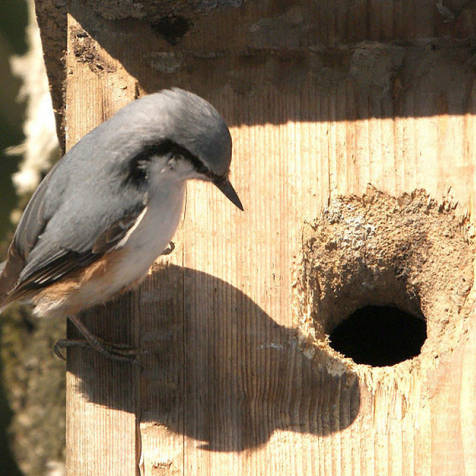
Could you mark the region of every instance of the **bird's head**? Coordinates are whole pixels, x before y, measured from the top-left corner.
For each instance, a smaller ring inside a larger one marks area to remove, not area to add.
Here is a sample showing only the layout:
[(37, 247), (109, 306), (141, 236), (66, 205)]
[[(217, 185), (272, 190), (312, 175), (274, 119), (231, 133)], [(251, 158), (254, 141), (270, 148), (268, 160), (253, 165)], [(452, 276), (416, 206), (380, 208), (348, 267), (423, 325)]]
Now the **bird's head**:
[(175, 88), (146, 96), (127, 105), (108, 121), (107, 129), (111, 135), (108, 141), (114, 149), (121, 150), (121, 159), (127, 168), (128, 180), (140, 185), (149, 181), (162, 179), (181, 181), (192, 179), (211, 181), (239, 208), (243, 210), (241, 202), (228, 178), (232, 152), (232, 142), (228, 128), (223, 119), (212, 105), (195, 94)]

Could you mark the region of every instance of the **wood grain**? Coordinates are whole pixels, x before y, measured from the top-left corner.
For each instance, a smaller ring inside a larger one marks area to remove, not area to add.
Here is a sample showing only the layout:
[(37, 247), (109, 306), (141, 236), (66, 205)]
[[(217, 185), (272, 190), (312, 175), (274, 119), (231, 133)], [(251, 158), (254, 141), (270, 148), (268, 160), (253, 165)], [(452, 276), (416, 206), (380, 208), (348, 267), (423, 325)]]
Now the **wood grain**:
[[(136, 430), (136, 416), (138, 388), (137, 369), (130, 366), (117, 366), (99, 359), (92, 353), (80, 351), (68, 352), (66, 403), (67, 407), (66, 456), (67, 474), (82, 475), (105, 474), (136, 474), (136, 455), (139, 451)], [(111, 66), (107, 75), (100, 76), (86, 64), (77, 62), (72, 37), (80, 28), (75, 19), (68, 15), (68, 39), (66, 107), (66, 144), (68, 149), (90, 130), (110, 116), (118, 109), (134, 98), (135, 83), (121, 74), (120, 66), (103, 52), (101, 57)], [(91, 331), (115, 341), (136, 344), (134, 320), (118, 319), (117, 315), (130, 308), (129, 303), (122, 301), (99, 311), (99, 315), (82, 316)], [(89, 381), (93, 382), (92, 390), (86, 391), (82, 389), (87, 386)], [(76, 335), (70, 325), (68, 335)]]
[(447, 25), (429, 2), (365, 2), (367, 22), (363, 27), (346, 2), (319, 2), (317, 14), (310, 2), (291, 8), (278, 1), (259, 7), (248, 2), (239, 9), (224, 9), (194, 18), (193, 27), (175, 48), (153, 32), (145, 20), (108, 21), (72, 0), (68, 22), (66, 105), (67, 142), (70, 147), (85, 133), (141, 93), (176, 84), (199, 93), (212, 102), (230, 124), (234, 147), (231, 179), (246, 208), (242, 214), (208, 184), (192, 183), (188, 188), (185, 218), (174, 240), (177, 247), (137, 292), (85, 316), (90, 329), (110, 340), (140, 344), (147, 352), (142, 371), (106, 361), (90, 352), (71, 352), (68, 359), (67, 458), (68, 474), (219, 475), (476, 474), (476, 325), (472, 314), (467, 338), (415, 387), (409, 375), (407, 389), (396, 388), (391, 381), (376, 388), (352, 372), (333, 373), (331, 357), (312, 364), (298, 345), (296, 331), (298, 316), (293, 315), (293, 258), (299, 252), (303, 222), (314, 218), (338, 194), (364, 193), (368, 183), (394, 195), (422, 187), (439, 200), (449, 189), (464, 211), (475, 212), (475, 184), (476, 88), (470, 43), (452, 40), (460, 30), (457, 22)]

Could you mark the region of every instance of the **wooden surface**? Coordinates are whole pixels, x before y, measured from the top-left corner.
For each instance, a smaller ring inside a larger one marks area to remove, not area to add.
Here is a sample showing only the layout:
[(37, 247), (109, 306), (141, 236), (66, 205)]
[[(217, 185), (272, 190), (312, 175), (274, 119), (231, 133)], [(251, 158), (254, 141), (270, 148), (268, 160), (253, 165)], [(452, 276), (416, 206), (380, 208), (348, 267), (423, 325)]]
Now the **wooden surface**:
[[(219, 475), (446, 474), (476, 474), (476, 328), (474, 315), (468, 320), (466, 337), (426, 374), (395, 377), (399, 371), (364, 368), (356, 372), (332, 372), (331, 357), (311, 362), (298, 344), (293, 299), (293, 257), (299, 253), (302, 226), (339, 194), (364, 193), (368, 183), (392, 195), (422, 187), (439, 200), (449, 188), (463, 209), (475, 213), (476, 94), (473, 51), (465, 39), (472, 30), (472, 9), (456, 4), (456, 19), (448, 23), (432, 2), (352, 2), (354, 10), (345, 8), (345, 2), (306, 3), (291, 8), (278, 1), (213, 11), (193, 19), (193, 26), (175, 47), (168, 43), (143, 19), (104, 20), (76, 1), (69, 2), (66, 89), (66, 134), (68, 147), (137, 95), (175, 84), (194, 91), (211, 101), (230, 124), (234, 147), (231, 179), (246, 209), (241, 213), (207, 183), (189, 185), (184, 219), (174, 240), (176, 248), (136, 293), (84, 316), (90, 329), (110, 340), (139, 344), (148, 352), (143, 358), (143, 370), (109, 362), (90, 352), (71, 352), (68, 359), (67, 396), (67, 474)], [(354, 22), (365, 5), (366, 23)]]

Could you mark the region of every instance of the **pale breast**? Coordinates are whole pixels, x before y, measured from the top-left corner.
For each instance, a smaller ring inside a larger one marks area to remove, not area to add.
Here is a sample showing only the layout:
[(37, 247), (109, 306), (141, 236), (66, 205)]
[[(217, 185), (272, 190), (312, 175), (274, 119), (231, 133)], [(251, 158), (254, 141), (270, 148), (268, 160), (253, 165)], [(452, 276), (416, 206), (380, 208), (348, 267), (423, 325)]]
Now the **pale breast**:
[(170, 190), (168, 194), (163, 193), (151, 198), (141, 219), (123, 245), (122, 261), (118, 265), (118, 280), (124, 283), (133, 282), (145, 274), (156, 259), (168, 245), (176, 230), (182, 213), (184, 194), (185, 189), (183, 185), (175, 190)]

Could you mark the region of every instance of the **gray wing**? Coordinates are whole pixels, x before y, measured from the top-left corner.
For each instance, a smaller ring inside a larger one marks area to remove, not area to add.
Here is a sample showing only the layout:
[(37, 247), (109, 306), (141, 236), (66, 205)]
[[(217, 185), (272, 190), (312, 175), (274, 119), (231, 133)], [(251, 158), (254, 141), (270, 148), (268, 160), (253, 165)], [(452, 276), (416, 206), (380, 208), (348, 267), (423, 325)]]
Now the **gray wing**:
[(24, 266), (19, 275), (19, 279), (15, 283), (14, 288), (9, 291), (9, 301), (17, 299), (24, 294), (50, 285), (67, 275), (75, 271), (88, 266), (116, 247), (134, 225), (142, 210), (137, 209), (111, 225), (98, 236), (94, 237), (84, 237), (91, 245), (84, 251), (77, 251), (67, 247), (66, 243), (59, 246), (41, 246), (32, 250), (33, 259)]
[(27, 264), (20, 274), (20, 279), (15, 288), (14, 294), (44, 287), (54, 283), (66, 275), (79, 269), (86, 267), (101, 257), (110, 250), (115, 248), (126, 235), (129, 230), (133, 227), (141, 212), (141, 208), (131, 212), (112, 224), (98, 236), (94, 237), (85, 237), (88, 243), (92, 244), (84, 251), (77, 251), (65, 246), (55, 249), (48, 247), (45, 251), (41, 250), (41, 253), (37, 253), (36, 259)]
[(146, 194), (135, 189), (127, 190), (122, 178), (106, 175), (101, 177), (102, 170), (79, 171), (75, 165), (75, 181), (69, 179), (72, 175), (68, 162), (60, 161), (42, 182), (30, 201), (17, 227), (4, 270), (0, 278), (0, 304), (3, 296), (8, 295), (7, 302), (12, 301), (30, 291), (48, 286), (66, 275), (89, 265), (117, 246), (137, 220), (146, 204)]
[(13, 289), (25, 265), (26, 258), (44, 229), (46, 222), (44, 215), (44, 196), (53, 173), (58, 164), (56, 164), (34, 193), (22, 215), (20, 222), (16, 230), (14, 238), (9, 248), (7, 258), (1, 265), (0, 274), (0, 305), (3, 305), (6, 297)]

